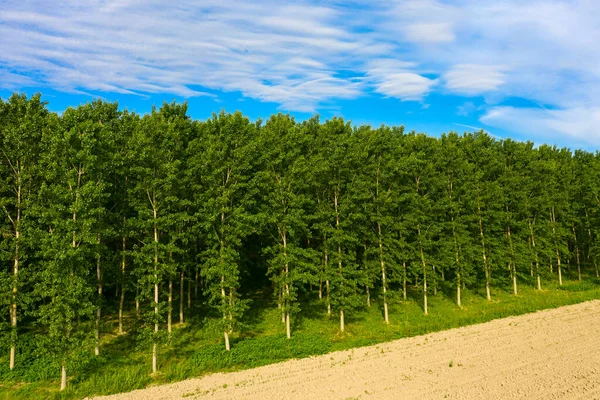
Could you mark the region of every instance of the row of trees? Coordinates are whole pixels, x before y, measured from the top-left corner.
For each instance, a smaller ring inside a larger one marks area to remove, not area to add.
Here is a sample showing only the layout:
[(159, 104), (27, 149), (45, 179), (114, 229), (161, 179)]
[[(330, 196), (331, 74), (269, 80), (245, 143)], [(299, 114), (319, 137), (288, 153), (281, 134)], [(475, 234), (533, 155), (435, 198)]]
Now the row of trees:
[(60, 361), (62, 372), (61, 389), (67, 385), (67, 370), (74, 354), (89, 342), (97, 355), (101, 353), (103, 305), (107, 299), (116, 303), (119, 333), (124, 333), (123, 320), (126, 310), (138, 315), (152, 349), (152, 372), (158, 369), (159, 345), (172, 330), (173, 311), (179, 308), (179, 322), (184, 322), (184, 303), (201, 298), (216, 310), (226, 349), (230, 348), (229, 335), (238, 328), (249, 305), (248, 292), (259, 287), (272, 287), (289, 339), (292, 334), (293, 318), (300, 311), (302, 295), (314, 289), (322, 301), (324, 313), (337, 315), (344, 332), (346, 315), (376, 300), (382, 304), (384, 324), (390, 322), (388, 306), (395, 299), (406, 298), (408, 282), (421, 288), (424, 313), (428, 312), (427, 297), (443, 280), (453, 282), (459, 307), (463, 288), (483, 288), (491, 300), (490, 286), (509, 286), (516, 296), (523, 281), (542, 289), (544, 280), (562, 281), (566, 272), (581, 280), (586, 274), (598, 276), (600, 200), (600, 154), (492, 138), (483, 132), (461, 135), (450, 133), (437, 138), (406, 131), (401, 127), (354, 126), (337, 118), (322, 123), (317, 116), (300, 123), (284, 113), (253, 123), (239, 113), (214, 115), (205, 122), (189, 119), (186, 104), (168, 103), (144, 116), (119, 110), (117, 104), (95, 101), (65, 110), (61, 116), (48, 111), (40, 97), (15, 94), (0, 104), (0, 201), (3, 217), (0, 223), (0, 304), (8, 313), (0, 320), (1, 336), (11, 369), (17, 365), (22, 332), (37, 332), (47, 352)]

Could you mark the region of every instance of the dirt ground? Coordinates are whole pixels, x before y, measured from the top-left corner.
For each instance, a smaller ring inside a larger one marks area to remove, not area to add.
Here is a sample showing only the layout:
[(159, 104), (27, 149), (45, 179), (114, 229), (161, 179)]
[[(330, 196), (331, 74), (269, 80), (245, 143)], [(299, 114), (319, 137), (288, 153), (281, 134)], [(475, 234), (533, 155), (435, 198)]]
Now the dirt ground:
[(301, 360), (295, 360), (234, 373), (208, 375), (204, 377), (108, 397), (102, 399), (264, 399), (542, 399), (600, 399), (600, 300), (584, 303), (411, 338), (402, 339), (380, 345), (333, 353)]

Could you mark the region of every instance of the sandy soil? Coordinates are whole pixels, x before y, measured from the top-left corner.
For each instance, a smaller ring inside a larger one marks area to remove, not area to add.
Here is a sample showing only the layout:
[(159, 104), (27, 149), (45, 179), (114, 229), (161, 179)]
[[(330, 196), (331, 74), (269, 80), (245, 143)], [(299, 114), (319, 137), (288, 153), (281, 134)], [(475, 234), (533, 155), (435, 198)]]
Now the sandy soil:
[(208, 375), (204, 377), (108, 397), (102, 399), (310, 399), (488, 399), (600, 399), (600, 300), (544, 311), (382, 344), (300, 360), (295, 360), (234, 373)]

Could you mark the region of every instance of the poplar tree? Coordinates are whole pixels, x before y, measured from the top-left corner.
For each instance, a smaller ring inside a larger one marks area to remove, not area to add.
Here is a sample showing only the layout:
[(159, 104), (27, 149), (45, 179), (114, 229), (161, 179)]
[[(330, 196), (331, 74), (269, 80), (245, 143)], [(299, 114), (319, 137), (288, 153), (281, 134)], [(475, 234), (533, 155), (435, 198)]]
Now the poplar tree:
[(151, 113), (142, 118), (134, 135), (131, 148), (135, 153), (135, 161), (131, 169), (132, 174), (130, 201), (136, 213), (135, 222), (139, 242), (135, 254), (137, 261), (136, 273), (140, 282), (140, 297), (150, 300), (151, 308), (145, 315), (147, 333), (152, 343), (152, 373), (158, 372), (158, 359), (159, 345), (166, 336), (160, 332), (160, 326), (164, 321), (164, 312), (170, 313), (171, 302), (165, 304), (160, 295), (161, 286), (165, 279), (173, 276), (175, 268), (170, 255), (177, 250), (178, 225), (181, 219), (181, 205), (178, 196), (182, 183), (182, 173), (181, 146), (183, 133), (188, 125), (187, 105), (165, 104), (158, 110), (154, 108)]
[(20, 309), (25, 303), (22, 298), (29, 296), (28, 291), (21, 292), (23, 271), (27, 273), (28, 259), (32, 259), (33, 244), (29, 234), (34, 227), (31, 210), (41, 183), (39, 166), (41, 149), (40, 145), (42, 134), (47, 134), (49, 113), (46, 108), (46, 103), (41, 101), (41, 96), (37, 94), (28, 99), (26, 95), (14, 93), (6, 102), (0, 101), (0, 202), (2, 209), (2, 242), (1, 247), (12, 267), (3, 291), (9, 290), (5, 297), (8, 301), (10, 325), (8, 342), (10, 347), (9, 366), (11, 370), (15, 367), (18, 336), (18, 324)]
[(468, 211), (468, 205), (474, 184), (472, 177), (474, 173), (472, 164), (468, 162), (460, 145), (461, 136), (452, 132), (440, 138), (440, 150), (438, 158), (443, 188), (438, 201), (442, 210), (443, 220), (441, 224), (442, 234), (447, 239), (441, 241), (441, 249), (443, 256), (442, 264), (447, 265), (449, 270), (453, 273), (456, 290), (456, 300), (458, 307), (462, 305), (461, 291), (468, 283), (472, 283), (476, 276), (473, 267), (473, 254), (476, 250), (470, 237), (470, 227), (474, 222), (474, 218)]
[(39, 213), (45, 233), (41, 240), (41, 254), (44, 264), (37, 278), (36, 293), (43, 301), (37, 311), (38, 321), (47, 327), (46, 346), (61, 365), (61, 391), (67, 387), (67, 370), (79, 351), (90, 339), (90, 332), (98, 332), (98, 321), (91, 330), (93, 311), (98, 310), (99, 305), (92, 297), (95, 288), (101, 289), (98, 273), (98, 233), (104, 224), (106, 200), (109, 196), (106, 173), (108, 132), (103, 125), (118, 117), (117, 105), (95, 101), (74, 109), (70, 108), (65, 111), (52, 132), (43, 137), (44, 155), (42, 161), (44, 181), (41, 188)]
[(333, 118), (322, 125), (320, 134), (323, 145), (320, 150), (325, 153), (319, 158), (323, 164), (323, 187), (326, 194), (323, 198), (323, 211), (321, 215), (325, 218), (326, 224), (322, 225), (322, 232), (327, 239), (329, 268), (326, 275), (330, 286), (329, 296), (332, 308), (339, 312), (340, 324), (340, 331), (345, 332), (345, 315), (358, 307), (362, 303), (358, 294), (358, 285), (360, 277), (355, 251), (360, 242), (355, 228), (355, 224), (358, 213), (356, 209), (357, 204), (352, 201), (353, 196), (360, 188), (359, 171), (360, 165), (356, 162), (360, 160), (359, 152), (363, 151), (353, 135), (351, 125), (338, 118)]
[(211, 304), (222, 316), (219, 329), (223, 332), (226, 350), (230, 350), (230, 335), (239, 325), (243, 313), (248, 307), (248, 302), (239, 297), (241, 268), (240, 251), (243, 239), (247, 236), (257, 222), (250, 212), (256, 197), (256, 186), (253, 181), (253, 163), (256, 159), (256, 142), (257, 128), (239, 113), (231, 114), (222, 113), (213, 117), (198, 127), (200, 131), (197, 139), (190, 145), (195, 154), (191, 155), (190, 163), (195, 169), (194, 195), (198, 209), (197, 220), (205, 236), (206, 248), (202, 255), (203, 265), (201, 272), (206, 281), (205, 290)]
[(305, 210), (310, 200), (308, 196), (308, 184), (310, 177), (310, 158), (308, 142), (311, 138), (309, 130), (314, 127), (310, 122), (299, 125), (288, 115), (279, 114), (270, 118), (261, 131), (261, 148), (266, 149), (261, 165), (264, 188), (262, 200), (265, 207), (263, 213), (274, 243), (265, 249), (271, 259), (269, 271), (279, 297), (280, 306), (285, 324), (287, 337), (291, 339), (291, 315), (299, 312), (298, 295), (299, 285), (312, 281), (311, 277), (315, 275), (316, 271), (311, 264), (312, 256), (311, 251), (303, 246), (302, 240), (308, 236), (309, 220)]

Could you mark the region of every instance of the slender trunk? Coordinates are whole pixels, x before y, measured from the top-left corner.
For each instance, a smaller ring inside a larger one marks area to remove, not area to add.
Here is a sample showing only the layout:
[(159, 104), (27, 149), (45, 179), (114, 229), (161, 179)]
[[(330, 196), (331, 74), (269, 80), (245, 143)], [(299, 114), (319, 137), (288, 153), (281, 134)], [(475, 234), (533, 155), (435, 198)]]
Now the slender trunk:
[[(326, 292), (327, 308), (327, 312), (328, 316), (331, 316), (330, 290), (330, 285), (328, 277), (326, 280)], [(327, 239), (325, 235), (324, 237), (324, 270), (326, 277), (328, 273), (328, 256)]]
[(290, 314), (290, 281), (289, 266), (287, 250), (287, 235), (285, 231), (284, 231), (282, 236), (283, 242), (284, 255), (285, 263), (285, 287), (284, 308), (285, 316), (286, 334), (288, 339), (292, 338), (291, 337)]
[[(221, 295), (223, 304), (225, 304), (226, 300), (226, 296), (224, 284), (224, 282), (225, 278), (223, 274), (221, 277)], [(230, 349), (229, 335), (227, 329), (224, 329), (224, 337), (226, 350), (229, 351)], [(226, 319), (226, 315), (224, 312), (223, 317), (224, 321)]]
[(432, 266), (432, 272), (433, 270), (432, 276), (434, 277), (433, 290), (433, 295), (436, 296), (437, 294), (437, 276), (435, 270), (435, 265)]
[(535, 258), (535, 270), (537, 278), (536, 277), (537, 283), (537, 289), (541, 291), (541, 282), (540, 273), (539, 262), (539, 258), (535, 242), (535, 237), (533, 227), (531, 220), (529, 220), (529, 225), (531, 237), (531, 244), (534, 252)]
[(479, 222), (481, 242), (482, 244), (482, 252), (483, 260), (485, 275), (485, 279), (486, 297), (489, 302), (491, 300), (490, 285), (490, 272), (487, 257), (485, 245), (485, 238), (483, 228), (483, 223), (481, 215), (481, 211), (479, 205), (478, 206)]
[(229, 287), (229, 333), (232, 333), (233, 329), (232, 323), (233, 321), (233, 305), (234, 301), (233, 299), (234, 289), (231, 287)]
[[(155, 317), (153, 344), (152, 371), (153, 373), (157, 373), (157, 361), (158, 345), (156, 336), (157, 336), (159, 329), (159, 287), (158, 264), (158, 233), (157, 220), (156, 197), (153, 192), (153, 198), (152, 205), (153, 209), (154, 227), (154, 298), (154, 319)], [(135, 305), (139, 310), (139, 303)]]
[(581, 281), (582, 279), (581, 267), (580, 262), (580, 257), (578, 245), (577, 240), (576, 228), (574, 223), (573, 221), (572, 228), (572, 229), (574, 237), (574, 248), (576, 259), (577, 268), (578, 274), (578, 280)]
[[(389, 324), (387, 293), (386, 269), (383, 251), (382, 231), (380, 222), (378, 220), (377, 224), (378, 232), (378, 236), (379, 252), (381, 269), (382, 279), (383, 302), (384, 306), (384, 320), (386, 324)], [(377, 201), (379, 204), (379, 186), (380, 176), (381, 154), (378, 159), (378, 163), (376, 177), (376, 195)], [(380, 214), (379, 206), (377, 206), (377, 214)]]
[(417, 228), (418, 232), (418, 240), (420, 255), (422, 263), (423, 275), (423, 290), (424, 310), (424, 315), (428, 315), (427, 292), (427, 272), (422, 243), (422, 238), (421, 233), (420, 226), (419, 224)]
[(195, 278), (194, 295), (194, 299), (197, 300), (198, 296), (198, 289), (199, 271), (198, 258), (196, 255), (195, 259), (196, 261)]
[(100, 344), (100, 324), (101, 320), (102, 300), (102, 292), (103, 288), (102, 281), (101, 260), (100, 249), (100, 234), (98, 234), (97, 241), (98, 246), (97, 263), (97, 299), (98, 303), (97, 310), (95, 325), (95, 355), (99, 356), (100, 352), (99, 348)]
[(559, 283), (560, 286), (562, 286), (562, 278), (561, 261), (557, 235), (556, 230), (556, 217), (554, 205), (551, 210), (551, 217), (553, 233), (555, 241), (555, 245), (557, 261), (557, 268)]
[(386, 324), (390, 324), (389, 323), (387, 296), (386, 268), (383, 253), (382, 235), (381, 230), (381, 226), (379, 222), (377, 223), (378, 229), (378, 236), (380, 260), (382, 279), (383, 300), (384, 306), (384, 320)]
[(126, 237), (122, 235), (122, 249), (121, 272), (121, 288), (119, 305), (118, 318), (118, 330), (119, 334), (123, 334), (123, 312), (125, 296), (125, 285), (126, 257), (125, 253), (126, 249)]
[(285, 312), (283, 303), (284, 299), (284, 288), (282, 285), (280, 292), (280, 301), (281, 317), (281, 321), (284, 325), (285, 323)]
[[(530, 276), (533, 277), (534, 275), (534, 263), (532, 262), (530, 262)], [(528, 245), (530, 252), (534, 253), (533, 252), (532, 244), (531, 240), (531, 237), (529, 237), (528, 240)], [(528, 222), (530, 223), (529, 219)]]
[(188, 278), (187, 283), (187, 308), (190, 309), (191, 307), (191, 300), (192, 302), (191, 295), (191, 279)]
[[(342, 280), (343, 275), (342, 264), (342, 254), (341, 245), (338, 241), (338, 273), (340, 277), (340, 285), (342, 285), (343, 279)], [(338, 209), (338, 196), (337, 189), (334, 198), (334, 202), (336, 218), (336, 229), (339, 233), (340, 225)], [(344, 332), (344, 307), (342, 306), (340, 310), (340, 324), (341, 332)], [(341, 292), (343, 293), (343, 289)]]
[(326, 280), (326, 289), (327, 307), (327, 312), (328, 316), (331, 316), (331, 312), (330, 293), (330, 285), (329, 280)]
[(370, 309), (371, 305), (370, 292), (368, 284), (365, 287), (366, 291), (366, 295), (367, 305)]
[(171, 278), (169, 278), (168, 285), (168, 305), (167, 326), (167, 330), (169, 334), (172, 333), (172, 309), (173, 287), (173, 283)]
[(286, 322), (285, 320), (286, 328), (286, 334), (288, 339), (292, 338), (291, 337), (291, 330), (290, 319), (290, 315), (289, 311), (287, 312), (286, 312), (285, 316)]
[(507, 236), (508, 236), (511, 255), (511, 258), (509, 263), (510, 267), (510, 272), (512, 280), (513, 286), (513, 293), (516, 297), (517, 293), (517, 289), (516, 266), (514, 254), (514, 250), (511, 233), (510, 226), (509, 224), (507, 227)]
[(21, 170), (24, 167), (17, 162), (17, 168), (19, 169), (19, 173), (17, 176), (17, 193), (16, 216), (13, 222), (12, 220), (15, 233), (15, 251), (13, 263), (13, 272), (12, 301), (10, 309), (11, 332), (10, 343), (9, 368), (13, 370), (15, 366), (17, 333), (17, 310), (18, 282), (20, 255), (20, 235), (21, 209), (22, 205), (21, 198)]
[(407, 300), (407, 272), (406, 263), (407, 262), (403, 261), (403, 299), (406, 300)]
[(64, 361), (63, 362), (61, 368), (61, 382), (60, 391), (64, 391), (66, 389), (67, 385), (67, 376), (66, 365)]
[(140, 311), (140, 302), (139, 295), (140, 297), (139, 290), (139, 278), (136, 282), (136, 297), (135, 301), (136, 305), (136, 317), (139, 317)]
[(319, 300), (322, 300), (322, 296), (323, 282), (321, 278), (319, 281), (319, 289), (318, 293), (319, 297)]
[[(591, 251), (592, 237), (591, 230), (589, 227), (589, 220), (588, 216), (587, 209), (585, 211), (588, 228), (588, 236), (589, 240), (588, 251), (588, 260), (590, 259)], [(594, 264), (595, 270), (595, 275), (596, 277), (600, 277), (599, 270), (596, 258), (595, 256), (592, 256)]]
[(452, 215), (451, 219), (453, 238), (455, 251), (456, 273), (456, 283), (457, 305), (461, 308), (461, 267), (459, 253), (459, 249), (456, 234), (455, 232), (454, 219)]
[(182, 270), (180, 273), (180, 297), (179, 318), (179, 323), (182, 324), (184, 323), (184, 316), (183, 311), (184, 305), (183, 307), (184, 301), (184, 273)]

